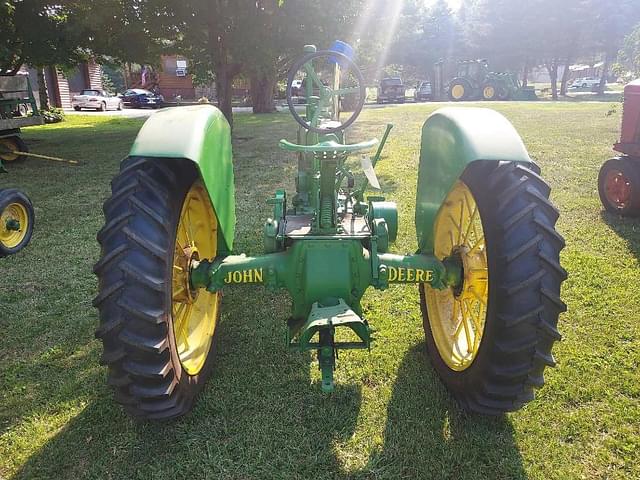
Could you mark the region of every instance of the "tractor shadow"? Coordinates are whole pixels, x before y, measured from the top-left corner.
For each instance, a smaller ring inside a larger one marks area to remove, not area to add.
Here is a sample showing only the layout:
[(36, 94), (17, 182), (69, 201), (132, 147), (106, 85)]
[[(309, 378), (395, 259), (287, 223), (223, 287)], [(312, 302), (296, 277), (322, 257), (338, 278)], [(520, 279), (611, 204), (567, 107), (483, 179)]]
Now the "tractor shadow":
[(318, 366), (312, 355), (288, 352), (284, 344), (285, 323), (281, 320), (289, 305), (282, 297), (257, 289), (232, 289), (225, 295), (223, 315), (216, 338), (216, 367), (192, 411), (182, 419), (161, 423), (135, 421), (127, 416), (113, 400), (110, 392), (104, 385), (104, 371), (97, 372), (91, 382), (99, 390), (84, 410), (65, 424), (63, 428), (27, 460), (14, 478), (128, 478), (287, 478), (333, 478), (331, 472), (341, 471), (333, 448), (336, 443), (345, 441), (353, 435), (361, 403), (360, 385), (338, 385), (332, 396), (321, 394), (318, 375), (310, 373)]
[(382, 449), (370, 456), (367, 466), (356, 477), (361, 478), (432, 479), (527, 479), (520, 453), (514, 439), (514, 431), (508, 417), (485, 417), (464, 412), (447, 392), (429, 365), (423, 342), (408, 351), (400, 366), (387, 411), (387, 418)]
[(609, 226), (618, 236), (625, 240), (628, 245), (630, 251), (636, 258), (640, 260), (640, 223), (637, 218), (627, 218), (612, 214), (604, 210), (600, 214), (603, 222)]

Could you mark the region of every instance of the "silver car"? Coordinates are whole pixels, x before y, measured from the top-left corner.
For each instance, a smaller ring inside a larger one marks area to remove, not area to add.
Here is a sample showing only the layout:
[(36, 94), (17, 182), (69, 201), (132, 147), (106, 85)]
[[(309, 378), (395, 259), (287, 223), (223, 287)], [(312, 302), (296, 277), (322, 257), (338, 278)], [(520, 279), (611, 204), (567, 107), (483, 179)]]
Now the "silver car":
[(117, 96), (109, 94), (101, 90), (95, 89), (85, 89), (78, 95), (74, 95), (72, 98), (72, 106), (74, 110), (79, 111), (82, 109), (91, 109), (99, 111), (105, 111), (110, 109), (115, 110), (122, 110), (123, 106), (123, 102), (121, 98)]

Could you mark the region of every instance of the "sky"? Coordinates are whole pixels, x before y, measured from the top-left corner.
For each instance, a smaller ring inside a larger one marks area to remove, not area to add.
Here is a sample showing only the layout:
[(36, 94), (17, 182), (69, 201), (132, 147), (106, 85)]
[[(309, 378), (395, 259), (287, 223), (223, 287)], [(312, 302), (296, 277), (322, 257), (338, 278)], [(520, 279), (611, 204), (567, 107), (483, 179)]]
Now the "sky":
[[(452, 9), (456, 9), (459, 7), (461, 0), (447, 0), (448, 3)], [(424, 1), (428, 4), (432, 4), (435, 3), (436, 0), (426, 0)]]

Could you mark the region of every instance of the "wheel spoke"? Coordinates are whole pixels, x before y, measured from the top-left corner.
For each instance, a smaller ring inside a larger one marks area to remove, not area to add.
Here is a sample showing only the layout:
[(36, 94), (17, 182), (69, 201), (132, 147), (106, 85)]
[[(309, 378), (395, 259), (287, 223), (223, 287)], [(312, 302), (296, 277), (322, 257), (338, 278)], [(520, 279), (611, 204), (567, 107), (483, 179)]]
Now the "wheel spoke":
[(464, 322), (462, 318), (463, 316), (460, 311), (461, 307), (460, 301), (454, 298), (453, 311), (453, 318), (456, 318), (457, 324), (453, 336), (454, 342), (458, 336), (462, 327)]
[[(463, 300), (461, 304), (462, 312), (462, 317), (464, 320), (464, 327), (465, 335), (467, 343), (467, 351), (472, 354), (473, 342), (471, 336), (471, 326), (468, 317), (471, 317), (471, 323), (475, 324), (473, 321), (473, 317), (472, 313), (469, 308), (468, 304)], [(467, 311), (465, 314), (465, 305)]]
[[(175, 330), (179, 333), (178, 337), (184, 344), (187, 350), (189, 349), (188, 334), (188, 319), (190, 315), (191, 311), (192, 305), (182, 303), (179, 311), (180, 313), (177, 318), (178, 319), (174, 318), (175, 326)], [(186, 309), (185, 315), (181, 313)]]
[(185, 216), (184, 220), (186, 224), (186, 229), (188, 232), (189, 247), (195, 247), (195, 237), (193, 233), (191, 218), (190, 212), (191, 208), (192, 200), (190, 197), (185, 209)]
[(464, 244), (466, 243), (468, 239), (472, 229), (473, 229), (474, 233), (474, 235), (476, 234), (475, 227), (475, 218), (478, 212), (477, 205), (475, 205), (469, 221), (469, 224), (464, 235), (462, 242)]
[[(449, 217), (452, 224), (456, 229), (458, 232), (458, 236), (460, 236), (462, 234), (461, 229), (456, 222), (456, 221), (452, 215), (450, 214), (449, 213)], [(453, 236), (453, 232), (449, 232), (452, 234)], [(454, 243), (454, 246), (458, 245)]]
[(478, 238), (474, 246), (469, 250), (468, 254), (472, 254), (474, 252), (480, 247), (484, 247), (484, 239), (485, 241), (484, 235), (481, 235), (480, 238)]
[(182, 284), (178, 284), (180, 285), (176, 285), (176, 288), (174, 288), (172, 299), (175, 301), (179, 301), (180, 296), (178, 295), (180, 294), (186, 291), (186, 290)]
[[(464, 302), (466, 306), (469, 313), (471, 319), (475, 328), (475, 332), (479, 335), (481, 333), (482, 329), (480, 322), (480, 319), (475, 315), (474, 314), (474, 310), (471, 306), (469, 302), (469, 299), (465, 299)], [(482, 307), (479, 308), (482, 309)]]
[(458, 224), (456, 227), (459, 233), (458, 238), (458, 245), (461, 245), (463, 232), (464, 210), (464, 200), (460, 200), (460, 219)]

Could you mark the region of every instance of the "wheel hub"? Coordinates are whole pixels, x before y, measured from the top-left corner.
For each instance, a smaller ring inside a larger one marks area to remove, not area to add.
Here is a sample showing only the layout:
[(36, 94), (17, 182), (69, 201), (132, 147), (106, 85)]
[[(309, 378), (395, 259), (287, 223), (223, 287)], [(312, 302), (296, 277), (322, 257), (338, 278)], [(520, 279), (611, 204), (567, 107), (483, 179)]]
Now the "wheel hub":
[(631, 196), (631, 184), (624, 174), (620, 171), (616, 170), (612, 170), (607, 173), (605, 180), (605, 193), (607, 198), (611, 204), (620, 209), (624, 208), (627, 204)]
[(24, 206), (18, 203), (13, 203), (8, 205), (6, 209), (0, 214), (0, 242), (8, 248), (15, 248), (23, 241), (27, 233), (29, 220), (27, 211)]
[(176, 247), (176, 254), (174, 260), (174, 291), (173, 300), (182, 303), (192, 304), (197, 297), (198, 293), (198, 289), (194, 289), (190, 280), (190, 273), (193, 265), (200, 261), (197, 248), (194, 246), (188, 246), (184, 248)]

